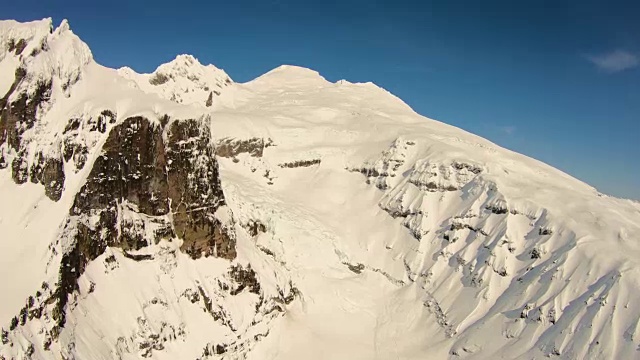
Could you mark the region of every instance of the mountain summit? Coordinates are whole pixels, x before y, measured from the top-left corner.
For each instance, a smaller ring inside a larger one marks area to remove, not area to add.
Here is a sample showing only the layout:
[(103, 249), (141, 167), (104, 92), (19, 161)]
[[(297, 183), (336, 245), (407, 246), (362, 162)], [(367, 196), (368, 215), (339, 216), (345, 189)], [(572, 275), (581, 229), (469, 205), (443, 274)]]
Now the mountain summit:
[(95, 63), (88, 47), (70, 29), (66, 20), (55, 30), (50, 19), (28, 23), (0, 21), (0, 328), (0, 359), (432, 359), (637, 358), (640, 345), (640, 309), (636, 294), (640, 288), (640, 204), (603, 195), (588, 185), (541, 162), (510, 151), (460, 129), (421, 116), (395, 96), (374, 84), (332, 83), (313, 70), (283, 65), (246, 84), (236, 83), (222, 70), (185, 54), (145, 75), (128, 68), (110, 69)]
[(190, 55), (178, 55), (173, 61), (160, 65), (152, 74), (138, 74), (130, 68), (122, 68), (117, 71), (122, 76), (133, 81), (144, 92), (156, 94), (166, 99), (182, 104), (198, 104), (209, 107), (213, 105), (213, 98), (221, 95), (225, 88), (233, 83), (225, 72), (212, 65), (203, 66), (197, 59)]

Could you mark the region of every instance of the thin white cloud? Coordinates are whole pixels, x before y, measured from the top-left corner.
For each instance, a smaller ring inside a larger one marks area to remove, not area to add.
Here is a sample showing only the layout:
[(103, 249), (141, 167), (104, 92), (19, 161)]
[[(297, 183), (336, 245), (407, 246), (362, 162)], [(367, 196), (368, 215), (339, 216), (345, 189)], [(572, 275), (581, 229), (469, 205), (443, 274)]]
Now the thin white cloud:
[(612, 52), (600, 55), (592, 56), (587, 56), (587, 59), (599, 68), (607, 72), (613, 73), (622, 71), (636, 67), (640, 65), (640, 58), (636, 55), (624, 50), (617, 50)]
[(507, 135), (511, 135), (515, 133), (516, 129), (516, 127), (514, 126), (502, 126), (501, 128), (500, 126), (500, 131)]

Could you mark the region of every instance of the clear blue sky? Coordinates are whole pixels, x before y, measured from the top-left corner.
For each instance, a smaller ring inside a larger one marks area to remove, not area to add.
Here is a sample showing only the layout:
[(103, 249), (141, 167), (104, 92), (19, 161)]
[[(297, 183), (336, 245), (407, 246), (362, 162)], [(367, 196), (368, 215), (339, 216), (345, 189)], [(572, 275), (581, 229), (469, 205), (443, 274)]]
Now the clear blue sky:
[(202, 63), (212, 63), (226, 70), (233, 79), (240, 82), (248, 81), (281, 64), (295, 64), (315, 69), (329, 80), (372, 81), (396, 94), (421, 114), (461, 127), (506, 147), (549, 163), (612, 195), (640, 199), (640, 1), (374, 1), (370, 0), (342, 1), (159, 1), (145, 3), (132, 1), (82, 1), (22, 0), (3, 3), (1, 17), (29, 20), (52, 16), (57, 25), (63, 18), (69, 19), (72, 30), (88, 43), (99, 63), (111, 67), (130, 66), (140, 72), (149, 72), (181, 53), (194, 54)]

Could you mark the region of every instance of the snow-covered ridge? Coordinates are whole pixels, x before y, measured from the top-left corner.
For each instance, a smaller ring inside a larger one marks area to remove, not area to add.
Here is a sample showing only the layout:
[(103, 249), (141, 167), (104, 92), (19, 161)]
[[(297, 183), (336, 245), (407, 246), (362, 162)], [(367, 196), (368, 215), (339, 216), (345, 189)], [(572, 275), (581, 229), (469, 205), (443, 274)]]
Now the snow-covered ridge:
[(152, 74), (139, 74), (130, 68), (126, 67), (117, 70), (120, 75), (134, 82), (137, 87), (146, 92), (156, 94), (163, 98), (182, 104), (195, 104), (207, 107), (211, 107), (218, 102), (217, 98), (233, 83), (229, 76), (222, 70), (212, 65), (203, 65), (194, 57), (190, 55), (178, 55), (173, 61), (160, 65)]
[(225, 72), (185, 54), (147, 74), (137, 74), (131, 68), (109, 69), (95, 63), (87, 46), (62, 23), (55, 31), (48, 19), (34, 23), (0, 22), (0, 83), (5, 89), (0, 117), (0, 357), (44, 359), (71, 358), (324, 359), (423, 359), (636, 358), (640, 344), (640, 311), (635, 294), (640, 290), (640, 206), (637, 202), (605, 196), (592, 187), (556, 169), (457, 128), (419, 115), (398, 98), (372, 83), (329, 82), (316, 71), (284, 64), (246, 84), (233, 83)]
[[(53, 30), (51, 18), (26, 24), (22, 24), (12, 21), (3, 21), (0, 27), (0, 41), (3, 45), (0, 54), (0, 65), (5, 71), (13, 68), (14, 72), (19, 68), (26, 70), (26, 81), (20, 85), (16, 94), (35, 91), (34, 84), (48, 83), (53, 82), (53, 90), (60, 90), (65, 93), (69, 87), (79, 80), (83, 68), (93, 60), (92, 54), (87, 45), (78, 38), (70, 29), (67, 21), (63, 20), (57, 28)], [(12, 80), (10, 76), (4, 76), (1, 84), (3, 89), (7, 90)]]

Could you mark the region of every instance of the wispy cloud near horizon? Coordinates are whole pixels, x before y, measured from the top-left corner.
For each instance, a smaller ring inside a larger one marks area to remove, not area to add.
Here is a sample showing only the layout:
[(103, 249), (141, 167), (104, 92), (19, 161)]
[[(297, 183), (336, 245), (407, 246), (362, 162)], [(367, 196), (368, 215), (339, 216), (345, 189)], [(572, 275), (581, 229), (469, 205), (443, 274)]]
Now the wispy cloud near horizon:
[(516, 126), (510, 125), (506, 125), (508, 126), (502, 126), (498, 129), (504, 134), (509, 135), (513, 135), (516, 131)]
[(587, 56), (587, 59), (602, 70), (610, 73), (614, 73), (634, 68), (640, 65), (640, 59), (637, 55), (624, 50), (616, 50), (611, 52), (599, 55), (591, 55)]

